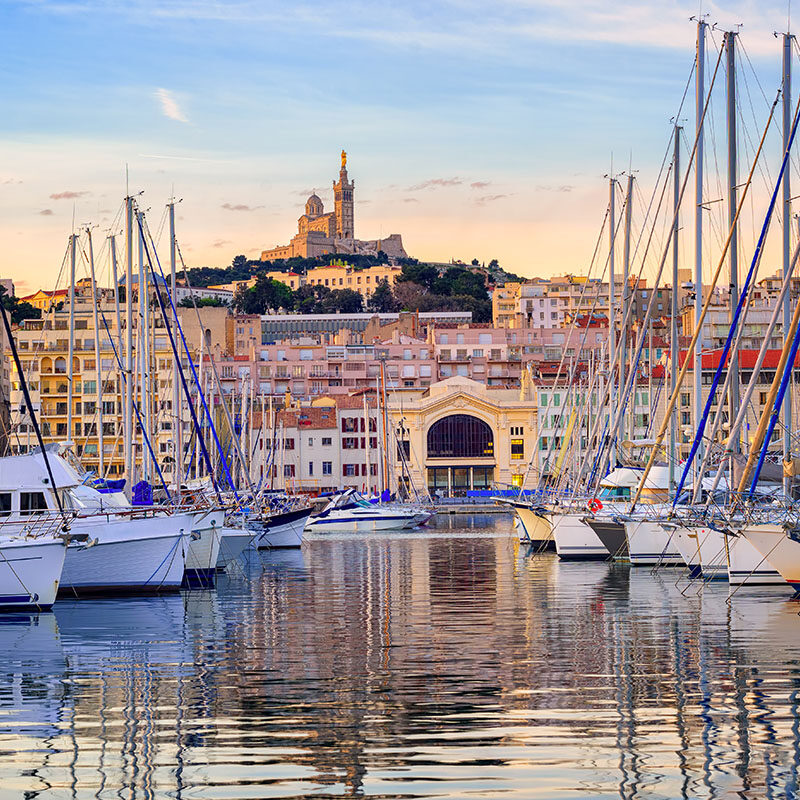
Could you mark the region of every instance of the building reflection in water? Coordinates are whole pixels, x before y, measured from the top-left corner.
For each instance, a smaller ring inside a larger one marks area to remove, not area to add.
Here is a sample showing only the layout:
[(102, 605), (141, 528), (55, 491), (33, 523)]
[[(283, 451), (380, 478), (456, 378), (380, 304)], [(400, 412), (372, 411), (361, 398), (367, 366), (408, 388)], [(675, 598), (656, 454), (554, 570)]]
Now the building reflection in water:
[(780, 587), (739, 592), (728, 604), (727, 587), (714, 585), (680, 594), (675, 574), (604, 564), (563, 564), (550, 555), (529, 555), (496, 526), (484, 537), (447, 526), (427, 535), (317, 539), (300, 551), (253, 556), (241, 575), (221, 580), (219, 590), (156, 598), (59, 603), (54, 614), (0, 618), (4, 673), (0, 688), (0, 785), (14, 797), (293, 797), (308, 796), (445, 797), (772, 798), (796, 796), (800, 769), (800, 645), (798, 608)]

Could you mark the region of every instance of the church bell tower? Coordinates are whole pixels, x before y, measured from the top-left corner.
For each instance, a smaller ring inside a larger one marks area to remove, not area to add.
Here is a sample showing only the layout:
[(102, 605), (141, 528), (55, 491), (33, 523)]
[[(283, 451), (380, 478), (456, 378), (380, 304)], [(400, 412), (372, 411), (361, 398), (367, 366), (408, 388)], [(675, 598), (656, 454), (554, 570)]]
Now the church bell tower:
[(347, 160), (347, 153), (342, 149), (341, 158), (341, 165), (338, 182), (333, 183), (335, 204), (336, 238), (354, 239), (354, 209), (353, 196), (354, 182), (348, 180), (348, 175), (346, 166)]

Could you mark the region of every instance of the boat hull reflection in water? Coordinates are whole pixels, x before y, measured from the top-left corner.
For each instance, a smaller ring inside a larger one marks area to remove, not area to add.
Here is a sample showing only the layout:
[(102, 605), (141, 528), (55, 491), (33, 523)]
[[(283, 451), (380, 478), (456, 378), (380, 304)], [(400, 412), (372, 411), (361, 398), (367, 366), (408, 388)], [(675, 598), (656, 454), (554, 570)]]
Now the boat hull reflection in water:
[(682, 595), (671, 576), (610, 562), (566, 562), (518, 544), (509, 515), (487, 515), (488, 529), (464, 526), (449, 515), (426, 532), (310, 540), (304, 550), (280, 551), (241, 561), (242, 569), (218, 579), (217, 589), (159, 596), (59, 602), (52, 614), (0, 618), (4, 673), (0, 686), (0, 791), (11, 797), (178, 797), (633, 798), (794, 797), (800, 766), (797, 683), (800, 678), (800, 622), (787, 585), (739, 591), (728, 604), (728, 587), (716, 582)]

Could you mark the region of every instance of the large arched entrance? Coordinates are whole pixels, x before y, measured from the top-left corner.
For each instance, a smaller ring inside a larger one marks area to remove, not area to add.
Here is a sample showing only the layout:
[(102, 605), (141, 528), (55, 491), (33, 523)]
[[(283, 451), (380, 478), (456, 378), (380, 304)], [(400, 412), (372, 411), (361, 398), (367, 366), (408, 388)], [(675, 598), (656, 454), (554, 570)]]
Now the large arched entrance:
[(427, 450), (426, 459), (428, 488), (432, 494), (463, 495), (472, 490), (490, 490), (494, 477), (494, 438), (490, 426), (479, 418), (466, 414), (454, 414), (441, 419), (432, 425), (427, 434)]

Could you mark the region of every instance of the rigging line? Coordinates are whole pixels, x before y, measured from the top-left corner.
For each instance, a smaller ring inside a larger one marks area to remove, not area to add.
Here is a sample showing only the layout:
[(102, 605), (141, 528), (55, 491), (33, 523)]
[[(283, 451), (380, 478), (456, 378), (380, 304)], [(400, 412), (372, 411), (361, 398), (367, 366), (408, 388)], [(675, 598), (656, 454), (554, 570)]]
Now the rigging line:
[[(656, 304), (657, 292), (661, 277), (659, 273), (656, 279), (650, 298), (640, 334), (639, 345), (636, 351), (636, 357), (631, 360), (633, 366), (625, 385), (620, 389), (627, 398), (627, 386), (635, 381), (635, 370), (639, 364), (643, 348), (643, 337), (646, 333), (648, 322), (652, 317), (652, 310)], [(602, 453), (613, 444), (625, 408), (628, 403), (623, 403), (615, 414), (614, 424), (611, 428), (613, 435), (606, 433), (605, 438), (600, 440)], [(657, 214), (660, 209), (670, 182), (671, 165), (665, 176), (658, 205)], [(604, 409), (610, 401), (611, 382), (609, 382), (599, 408)], [(630, 304), (626, 312), (622, 325), (623, 329), (627, 329), (634, 305)], [(643, 273), (645, 261), (644, 258), (638, 275), (640, 280)], [(684, 180), (684, 188), (690, 172), (691, 160)], [(668, 245), (661, 263), (662, 268), (670, 245)], [(620, 348), (616, 358), (621, 358), (623, 348)], [(616, 362), (609, 368), (613, 372), (616, 366)], [(651, 231), (651, 240), (655, 230), (654, 225)], [(671, 141), (666, 149), (670, 150)], [(648, 241), (647, 251), (650, 245), (650, 241)], [(659, 188), (655, 186), (654, 193)], [(675, 130), (673, 127), (673, 136)], [(674, 226), (674, 214), (673, 221)]]
[[(222, 385), (214, 359), (213, 353), (209, 351), (209, 363), (215, 383), (220, 395), (221, 404), (229, 427), (233, 431), (233, 424), (229, 408), (225, 399)], [(190, 282), (180, 247), (175, 243), (177, 253), (184, 268), (184, 278), (199, 326), (203, 329), (202, 323), (193, 288)], [(234, 449), (243, 471), (248, 491), (254, 492), (254, 488), (238, 438), (233, 438)], [(220, 455), (226, 476), (238, 503), (242, 502), (232, 481), (228, 461), (219, 449)], [(212, 421), (211, 429), (216, 441), (216, 430)], [(156, 260), (161, 271), (160, 263), (156, 253)], [(166, 281), (162, 270), (162, 277)], [(177, 311), (174, 312), (177, 320)], [(180, 331), (180, 323), (178, 325)]]
[[(656, 440), (656, 445), (651, 453), (646, 466), (642, 484), (638, 487), (630, 509), (631, 514), (642, 494), (643, 484), (653, 465), (656, 455), (656, 449), (662, 444), (677, 397), (680, 392), (683, 380), (686, 374), (702, 330), (702, 325), (713, 298), (713, 292), (720, 273), (725, 262), (729, 245), (754, 176), (757, 161), (760, 156), (769, 131), (772, 116), (778, 104), (780, 97), (780, 90), (776, 95), (761, 141), (761, 145), (749, 173), (736, 209), (727, 241), (720, 258), (709, 289), (709, 295), (702, 307), (700, 317), (695, 322), (695, 329), (689, 346), (687, 350), (686, 358), (679, 374)], [(795, 117), (795, 131), (800, 109), (799, 103)], [(714, 74), (716, 78), (717, 69)]]
[[(174, 336), (171, 329), (161, 293), (158, 288), (157, 278), (142, 224), (141, 217), (137, 216), (139, 230), (145, 245), (145, 251), (156, 288), (156, 295), (173, 352), (174, 359), (180, 364), (180, 358)], [(203, 457), (207, 465), (214, 490), (220, 503), (222, 504), (222, 497), (214, 475), (214, 470), (203, 437), (198, 435), (199, 442)], [(194, 370), (191, 356), (182, 330), (178, 322), (178, 328), (197, 387), (205, 411), (210, 421), (211, 418), (199, 381)], [(199, 432), (200, 427), (185, 376), (182, 369), (178, 369), (193, 422)], [(176, 320), (177, 314), (171, 297), (170, 302)], [(219, 443), (212, 423), (212, 431), (219, 448)]]

